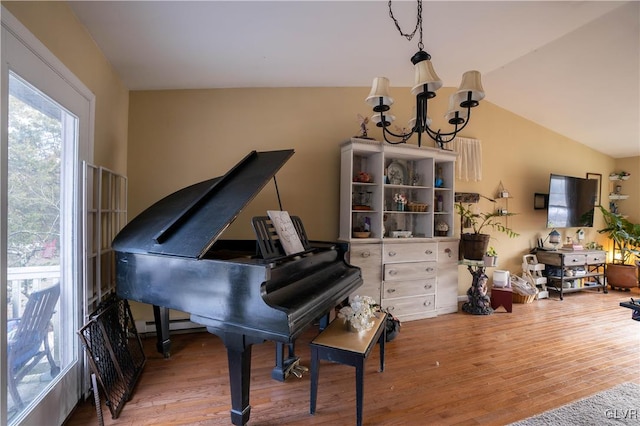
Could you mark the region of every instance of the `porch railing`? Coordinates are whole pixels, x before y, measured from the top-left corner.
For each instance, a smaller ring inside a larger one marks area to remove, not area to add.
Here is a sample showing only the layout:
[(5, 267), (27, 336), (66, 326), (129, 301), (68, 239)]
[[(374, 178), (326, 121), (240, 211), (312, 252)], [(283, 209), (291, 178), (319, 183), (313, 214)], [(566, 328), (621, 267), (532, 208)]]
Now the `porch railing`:
[(27, 300), (30, 293), (50, 286), (60, 280), (60, 265), (54, 265), (52, 266), (20, 267), (12, 267), (7, 269), (7, 283), (8, 287), (7, 291), (8, 299), (8, 319), (19, 318), (22, 313)]

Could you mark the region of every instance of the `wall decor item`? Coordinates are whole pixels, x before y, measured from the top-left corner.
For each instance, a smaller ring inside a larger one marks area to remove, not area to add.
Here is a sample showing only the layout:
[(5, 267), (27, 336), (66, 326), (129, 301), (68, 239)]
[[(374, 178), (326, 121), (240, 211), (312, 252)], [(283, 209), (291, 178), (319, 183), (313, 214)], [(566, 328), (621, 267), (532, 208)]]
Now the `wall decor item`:
[(595, 203), (595, 206), (601, 206), (601, 198), (602, 178), (602, 174), (595, 173), (591, 173), (587, 172), (586, 174), (586, 178), (589, 179), (595, 180), (598, 182), (597, 187), (597, 191)]
[(547, 209), (548, 205), (549, 194), (539, 193), (535, 193), (534, 196), (534, 209), (538, 210), (543, 209)]

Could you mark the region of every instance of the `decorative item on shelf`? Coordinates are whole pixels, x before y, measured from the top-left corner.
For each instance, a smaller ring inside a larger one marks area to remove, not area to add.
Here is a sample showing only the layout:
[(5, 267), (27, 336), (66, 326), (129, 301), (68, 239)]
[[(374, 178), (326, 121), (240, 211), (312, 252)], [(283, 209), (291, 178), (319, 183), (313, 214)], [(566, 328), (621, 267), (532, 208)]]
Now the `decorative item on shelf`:
[(499, 183), (497, 198), (508, 198), (510, 197), (510, 193), (509, 192), (504, 186), (502, 182), (501, 180)]
[(417, 0), (417, 20), (415, 28), (412, 33), (406, 34), (401, 30), (400, 25), (393, 14), (391, 0), (389, 4), (389, 14), (400, 34), (410, 41), (417, 31), (419, 35), (418, 52), (410, 59), (414, 66), (414, 86), (410, 92), (416, 97), (415, 115), (409, 121), (410, 132), (395, 133), (387, 128), (396, 118), (388, 112), (394, 100), (389, 94), (389, 80), (385, 77), (375, 77), (371, 91), (365, 101), (373, 108), (374, 114), (371, 119), (382, 129), (384, 140), (391, 144), (399, 144), (406, 143), (413, 134), (417, 134), (419, 148), (421, 144), (422, 133), (426, 133), (440, 148), (444, 148), (444, 144), (451, 142), (461, 130), (465, 128), (470, 119), (471, 108), (478, 106), (485, 95), (481, 82), (481, 74), (477, 71), (468, 71), (463, 74), (462, 81), (457, 91), (452, 94), (449, 100), (449, 109), (445, 116), (446, 121), (454, 127), (452, 131), (442, 132), (439, 128), (436, 132), (430, 128), (431, 120), (428, 115), (428, 100), (436, 96), (436, 92), (443, 84), (442, 80), (436, 74), (430, 60), (431, 56), (424, 51), (422, 23), (422, 0)]
[(391, 237), (394, 238), (412, 238), (413, 236), (411, 231), (405, 230), (394, 230), (396, 231), (391, 231)]
[(576, 231), (576, 238), (578, 242), (582, 242), (585, 238), (585, 233), (583, 229), (581, 228)]
[(437, 222), (436, 223), (435, 228), (435, 232), (436, 236), (447, 236), (449, 231), (449, 225), (445, 222), (441, 220)]
[(388, 183), (394, 185), (404, 185), (405, 181), (406, 171), (404, 166), (400, 163), (396, 161), (392, 161), (387, 167), (387, 175)]
[(435, 198), (436, 213), (437, 212), (442, 212), (443, 210), (443, 199), (442, 195), (438, 194)]
[(356, 332), (370, 330), (373, 326), (373, 322), (372, 320), (381, 309), (374, 299), (368, 296), (355, 295), (351, 299), (350, 304), (341, 308), (338, 312), (337, 317), (344, 319), (346, 328)]
[(599, 233), (606, 234), (612, 241), (612, 262), (607, 264), (605, 272), (608, 284), (612, 287), (630, 288), (638, 286), (638, 269), (640, 266), (640, 224), (634, 224), (621, 215), (608, 211), (602, 207), (600, 207), (605, 223), (605, 228), (598, 230)]
[[(471, 204), (466, 206), (461, 203), (456, 203), (455, 207), (461, 219), (461, 228), (460, 249), (461, 259), (478, 260), (482, 260), (488, 246), (490, 235), (481, 233), (483, 230), (490, 229), (496, 231), (505, 233), (511, 239), (520, 235), (500, 222), (505, 216), (512, 216), (516, 214), (510, 213), (505, 215), (501, 215), (494, 211), (490, 212), (475, 213), (471, 208)], [(474, 232), (466, 233), (463, 232), (464, 228), (470, 228)]]
[(549, 233), (547, 238), (550, 244), (553, 245), (553, 250), (556, 250), (558, 245), (560, 244), (561, 236), (559, 232), (555, 229), (554, 229)]
[(498, 255), (494, 247), (490, 246), (487, 251), (483, 257), (483, 261), (485, 266), (489, 267), (493, 267), (497, 266), (497, 257)]
[(405, 195), (401, 193), (395, 193), (393, 197), (393, 199), (395, 203), (395, 210), (398, 211), (405, 211), (405, 207), (407, 202), (407, 199)]
[(369, 123), (369, 119), (368, 117), (364, 117), (360, 114), (357, 114), (357, 119), (360, 126), (360, 134), (354, 137), (361, 139), (374, 139), (369, 137), (368, 136), (368, 131), (367, 124)]
[(409, 202), (407, 205), (409, 211), (414, 212), (427, 212), (428, 210), (428, 204), (424, 203)]
[(372, 192), (370, 191), (360, 190), (353, 194), (353, 201), (352, 210), (362, 210), (366, 211), (371, 210), (371, 200)]
[(437, 166), (436, 171), (436, 176), (434, 182), (434, 186), (438, 188), (440, 188), (444, 186), (444, 181), (442, 177), (442, 168), (441, 166)]
[(353, 232), (353, 237), (356, 238), (369, 238), (371, 234), (371, 232), (369, 231), (363, 231), (358, 229), (360, 228), (355, 228)]
[(623, 171), (619, 171), (621, 172), (613, 172), (609, 175), (609, 179), (612, 180), (628, 180), (631, 174), (629, 172)]
[(374, 182), (372, 176), (368, 173), (363, 171), (359, 171), (354, 177), (353, 180), (354, 182), (365, 183), (370, 183)]

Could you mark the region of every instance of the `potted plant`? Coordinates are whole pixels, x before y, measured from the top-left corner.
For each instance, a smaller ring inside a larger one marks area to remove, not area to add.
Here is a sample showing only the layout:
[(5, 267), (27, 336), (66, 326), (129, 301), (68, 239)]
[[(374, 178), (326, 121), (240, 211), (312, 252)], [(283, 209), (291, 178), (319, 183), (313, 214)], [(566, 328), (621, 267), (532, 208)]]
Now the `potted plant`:
[[(456, 203), (455, 208), (461, 219), (460, 259), (479, 260), (483, 260), (483, 256), (487, 252), (490, 236), (482, 231), (492, 230), (505, 233), (508, 237), (513, 238), (520, 235), (510, 228), (502, 224), (501, 220), (506, 217), (515, 215), (515, 213), (500, 213), (495, 211), (489, 212), (476, 213), (471, 210), (471, 205), (466, 206), (461, 203)], [(469, 233), (461, 232), (464, 229), (470, 229), (473, 231)]]
[(498, 254), (493, 246), (490, 246), (483, 257), (484, 265), (487, 266), (493, 267), (497, 265), (497, 258)]
[[(612, 251), (613, 255), (612, 262), (607, 264), (605, 274), (607, 279), (607, 283), (612, 287), (630, 288), (638, 286), (638, 264), (640, 257), (640, 224), (634, 224), (620, 214), (614, 213), (607, 210), (602, 206), (600, 207), (605, 223), (605, 228), (598, 230), (599, 233), (606, 234), (612, 241)], [(632, 264), (635, 260), (636, 264)]]
[(625, 171), (621, 171), (619, 172), (612, 172), (609, 176), (610, 180), (625, 180), (629, 179), (630, 175), (630, 173)]

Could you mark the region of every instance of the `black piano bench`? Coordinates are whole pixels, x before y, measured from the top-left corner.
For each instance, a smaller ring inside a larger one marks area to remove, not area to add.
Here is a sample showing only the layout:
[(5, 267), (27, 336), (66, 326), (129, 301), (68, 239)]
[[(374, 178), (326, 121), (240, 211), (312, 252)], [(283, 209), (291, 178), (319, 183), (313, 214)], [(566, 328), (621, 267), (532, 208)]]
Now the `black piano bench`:
[(310, 403), (310, 413), (314, 415), (316, 408), (317, 392), (320, 360), (326, 360), (351, 366), (356, 367), (356, 379), (357, 425), (362, 426), (364, 367), (364, 363), (378, 341), (380, 348), (380, 372), (384, 371), (384, 353), (386, 337), (386, 313), (378, 313), (379, 317), (374, 319), (374, 325), (370, 330), (362, 332), (353, 332), (347, 330), (343, 319), (336, 319), (310, 343), (311, 353), (311, 380)]

